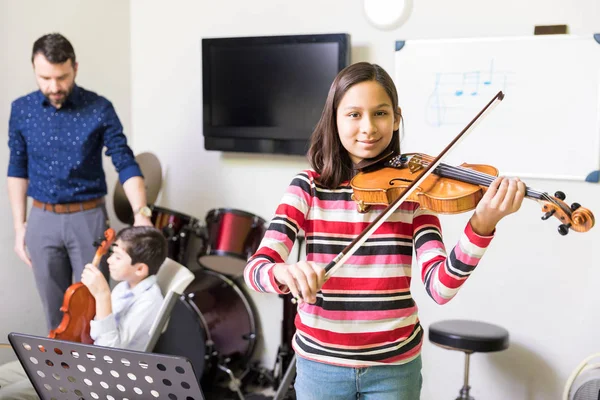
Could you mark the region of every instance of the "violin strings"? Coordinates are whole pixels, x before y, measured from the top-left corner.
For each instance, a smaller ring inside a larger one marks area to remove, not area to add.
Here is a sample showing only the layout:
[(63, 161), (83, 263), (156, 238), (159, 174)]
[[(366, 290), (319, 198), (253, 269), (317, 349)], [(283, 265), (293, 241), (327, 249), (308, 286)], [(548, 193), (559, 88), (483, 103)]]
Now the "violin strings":
[[(454, 166), (442, 163), (435, 169), (440, 171), (440, 175), (472, 183), (488, 187), (497, 177), (464, 167)], [(552, 197), (546, 193), (526, 187), (526, 196), (547, 201), (562, 209), (566, 214), (571, 215), (571, 210), (564, 207)], [(433, 158), (428, 157), (420, 159), (419, 165), (428, 166), (428, 159), (430, 162)]]
[[(497, 177), (464, 167), (450, 165), (442, 163), (438, 168), (442, 175), (445, 176), (484, 186), (489, 186)], [(526, 188), (526, 196), (541, 199), (544, 197), (545, 193), (530, 188)], [(424, 157), (419, 164), (426, 166), (428, 165), (427, 161)]]

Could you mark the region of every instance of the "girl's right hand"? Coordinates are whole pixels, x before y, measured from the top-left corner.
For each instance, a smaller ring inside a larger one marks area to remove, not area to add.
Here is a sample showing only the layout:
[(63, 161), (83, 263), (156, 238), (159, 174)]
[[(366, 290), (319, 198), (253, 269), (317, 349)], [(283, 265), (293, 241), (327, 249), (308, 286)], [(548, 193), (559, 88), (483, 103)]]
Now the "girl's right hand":
[(274, 276), (277, 282), (288, 287), (295, 298), (299, 301), (303, 301), (314, 304), (316, 301), (316, 295), (323, 285), (325, 281), (325, 270), (313, 262), (303, 261), (293, 264), (276, 264), (273, 270)]

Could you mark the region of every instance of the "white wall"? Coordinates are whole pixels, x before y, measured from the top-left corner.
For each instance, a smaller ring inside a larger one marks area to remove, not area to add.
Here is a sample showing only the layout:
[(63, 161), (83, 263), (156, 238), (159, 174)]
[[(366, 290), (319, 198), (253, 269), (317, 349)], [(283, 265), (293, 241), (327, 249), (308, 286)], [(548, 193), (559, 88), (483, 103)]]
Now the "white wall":
[[(0, 53), (2, 57), (0, 64), (0, 129), (4, 138), (0, 147), (0, 164), (4, 172), (8, 164), (8, 124), (11, 102), (18, 97), (37, 89), (30, 61), (32, 45), (35, 40), (46, 33), (59, 32), (65, 35), (73, 44), (79, 64), (79, 71), (76, 81), (79, 85), (103, 95), (112, 101), (124, 126), (125, 132), (129, 133), (131, 115), (130, 96), (129, 2), (121, 0), (106, 0), (102, 2), (84, 2), (77, 0), (63, 0), (51, 2), (40, 0), (1, 0), (0, 5)], [(37, 293), (31, 271), (13, 252), (14, 238), (12, 218), (6, 188), (6, 179), (2, 179), (3, 189), (0, 196), (0, 252), (3, 261), (0, 265), (0, 342), (7, 342), (7, 334), (14, 331), (42, 335), (48, 334), (39, 297)], [(105, 167), (110, 194), (108, 208), (114, 225), (118, 226), (112, 207), (112, 193), (117, 177), (111, 164), (105, 160)], [(13, 358), (14, 354), (9, 350), (2, 350), (0, 354), (0, 362)]]
[[(168, 3), (156, 0), (131, 0), (132, 123), (136, 151), (154, 151), (165, 168), (165, 184), (159, 205), (203, 219), (209, 209), (221, 207), (240, 208), (270, 219), (285, 188), (295, 173), (307, 165), (302, 157), (231, 154), (203, 151), (201, 93), (201, 39), (207, 37), (349, 32), (352, 39), (352, 61), (374, 61), (392, 73), (395, 41), (399, 39), (531, 35), (535, 25), (567, 23), (574, 34), (589, 34), (600, 31), (600, 4), (597, 0), (549, 1), (417, 0), (411, 17), (404, 27), (387, 33), (371, 27), (363, 17), (361, 0), (249, 1), (235, 0), (226, 2), (175, 0)], [(556, 232), (556, 220), (541, 222), (538, 205), (528, 201), (520, 213), (501, 222), (498, 234), (480, 267), (455, 300), (441, 308), (426, 297), (419, 279), (415, 279), (413, 287), (425, 328), (435, 321), (448, 318), (469, 318), (500, 324), (511, 332), (510, 350), (493, 354), (477, 354), (472, 357), (472, 396), (493, 400), (518, 399), (557, 400), (563, 384), (571, 370), (589, 353), (598, 351), (600, 291), (596, 290), (600, 275), (598, 251), (592, 249), (600, 238), (600, 230), (560, 237)], [(433, 347), (427, 340), (423, 351), (424, 367), (423, 399), (440, 399), (456, 397), (462, 382), (463, 354)], [(272, 366), (279, 341), (281, 302), (275, 295), (252, 295), (261, 320), (264, 349), (258, 354), (266, 367)], [(600, 186), (574, 182), (531, 180), (529, 186), (553, 192), (558, 189), (565, 191), (570, 202), (577, 201), (597, 212)], [(468, 215), (442, 218), (446, 242), (452, 245), (468, 219)], [(543, 152), (544, 146), (561, 145), (557, 143), (540, 143), (538, 151)]]

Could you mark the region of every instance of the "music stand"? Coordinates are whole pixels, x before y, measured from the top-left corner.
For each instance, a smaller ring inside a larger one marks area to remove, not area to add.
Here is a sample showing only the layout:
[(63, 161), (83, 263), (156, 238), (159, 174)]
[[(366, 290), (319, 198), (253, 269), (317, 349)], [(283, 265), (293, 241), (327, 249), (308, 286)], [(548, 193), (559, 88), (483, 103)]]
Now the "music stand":
[(205, 400), (192, 366), (187, 358), (89, 345), (16, 333), (9, 333), (9, 340), (19, 360), (38, 394), (42, 400), (75, 399), (103, 399), (112, 400), (133, 399)]

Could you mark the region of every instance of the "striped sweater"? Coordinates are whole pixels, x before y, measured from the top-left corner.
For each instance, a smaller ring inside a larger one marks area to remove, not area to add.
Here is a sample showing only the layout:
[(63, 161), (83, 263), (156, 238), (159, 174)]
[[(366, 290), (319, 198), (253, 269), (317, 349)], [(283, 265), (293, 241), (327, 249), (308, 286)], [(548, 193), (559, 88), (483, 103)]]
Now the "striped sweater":
[[(492, 238), (476, 235), (468, 224), (458, 242), (448, 257), (442, 240), (440, 224), (436, 215), (419, 207), (416, 202), (405, 202), (375, 232), (357, 252), (327, 280), (318, 294), (316, 304), (301, 303), (295, 320), (296, 330), (292, 346), (298, 355), (315, 361), (351, 367), (363, 367), (382, 364), (402, 364), (410, 361), (419, 355), (423, 338), (423, 330), (419, 322), (416, 305), (410, 293), (413, 247), (427, 293), (439, 304), (447, 303), (456, 293), (475, 268)], [(245, 281), (249, 287), (259, 292), (282, 293), (280, 285), (274, 279), (273, 270), (274, 264), (286, 262), (299, 230), (304, 230), (306, 239), (306, 259), (324, 267), (337, 255), (384, 210), (386, 206), (373, 206), (365, 213), (359, 213), (351, 197), (352, 189), (347, 182), (332, 190), (319, 185), (315, 180), (319, 175), (314, 171), (306, 170), (296, 176), (286, 191), (273, 219), (257, 251), (250, 259), (244, 271)]]

